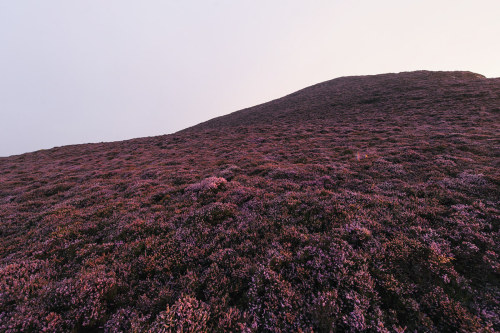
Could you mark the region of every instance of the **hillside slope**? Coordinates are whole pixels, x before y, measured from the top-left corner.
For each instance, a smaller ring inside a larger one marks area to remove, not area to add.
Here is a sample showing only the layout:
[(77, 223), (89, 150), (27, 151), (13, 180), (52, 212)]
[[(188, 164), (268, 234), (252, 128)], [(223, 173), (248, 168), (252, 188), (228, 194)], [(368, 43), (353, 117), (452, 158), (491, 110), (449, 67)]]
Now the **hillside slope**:
[(341, 78), (321, 83), (276, 100), (220, 117), (171, 135), (109, 143), (68, 146), (0, 159), (0, 332), (151, 331), (289, 332), (372, 331), (494, 332), (500, 330), (499, 200), (500, 196), (500, 79), (487, 79), (471, 72), (417, 72)]

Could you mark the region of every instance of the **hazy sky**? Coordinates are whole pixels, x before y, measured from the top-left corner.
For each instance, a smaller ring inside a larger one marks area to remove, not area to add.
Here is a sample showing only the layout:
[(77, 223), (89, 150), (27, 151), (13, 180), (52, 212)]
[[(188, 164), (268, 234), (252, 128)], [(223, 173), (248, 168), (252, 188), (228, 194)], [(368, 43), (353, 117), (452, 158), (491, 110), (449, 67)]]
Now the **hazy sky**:
[(500, 0), (494, 0), (376, 0), (359, 1), (325, 0), (247, 0), (133, 0), (0, 0), (0, 157), (69, 144), (118, 140), (171, 133), (214, 117), (276, 98), (313, 84), (340, 76), (384, 73), (423, 69), (436, 70), (469, 70), (491, 77), (500, 77)]

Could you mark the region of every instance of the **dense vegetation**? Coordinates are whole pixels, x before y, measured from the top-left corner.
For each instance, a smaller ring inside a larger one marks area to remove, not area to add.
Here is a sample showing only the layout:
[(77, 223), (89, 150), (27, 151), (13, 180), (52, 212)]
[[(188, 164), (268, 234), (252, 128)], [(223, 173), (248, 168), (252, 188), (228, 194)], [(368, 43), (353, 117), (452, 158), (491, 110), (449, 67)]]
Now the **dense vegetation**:
[(500, 160), (500, 81), (465, 72), (417, 72), (375, 76), (342, 78), (322, 83), (277, 100), (213, 120), (175, 134), (113, 143), (68, 146), (0, 159), (0, 332), (130, 331), (173, 332), (240, 332), (492, 332), (500, 330), (499, 238)]

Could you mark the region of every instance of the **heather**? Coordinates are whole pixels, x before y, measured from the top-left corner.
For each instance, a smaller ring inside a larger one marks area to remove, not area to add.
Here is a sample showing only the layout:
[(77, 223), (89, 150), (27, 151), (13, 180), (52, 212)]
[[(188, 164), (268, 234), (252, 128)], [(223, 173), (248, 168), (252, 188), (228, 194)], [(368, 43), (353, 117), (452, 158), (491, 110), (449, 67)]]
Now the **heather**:
[(493, 332), (500, 330), (499, 238), (500, 160), (500, 81), (465, 72), (417, 72), (375, 76), (342, 78), (318, 84), (277, 100), (228, 115), (170, 135), (110, 143), (68, 146), (0, 159), (0, 331), (11, 332), (146, 332)]

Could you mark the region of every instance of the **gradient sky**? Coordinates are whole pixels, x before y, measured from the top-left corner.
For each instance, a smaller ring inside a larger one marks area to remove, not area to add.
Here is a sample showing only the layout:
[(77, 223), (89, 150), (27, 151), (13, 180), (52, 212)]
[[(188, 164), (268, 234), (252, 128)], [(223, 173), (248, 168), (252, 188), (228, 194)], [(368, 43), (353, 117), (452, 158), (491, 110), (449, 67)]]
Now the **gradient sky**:
[(171, 133), (217, 116), (274, 99), (313, 84), (341, 76), (385, 73), (424, 69), (433, 70), (469, 70), (490, 77), (500, 77), (500, 0), (395, 0), (391, 1), (293, 0), (198, 0), (169, 1), (165, 0), (0, 0), (0, 157), (70, 144), (119, 140)]

